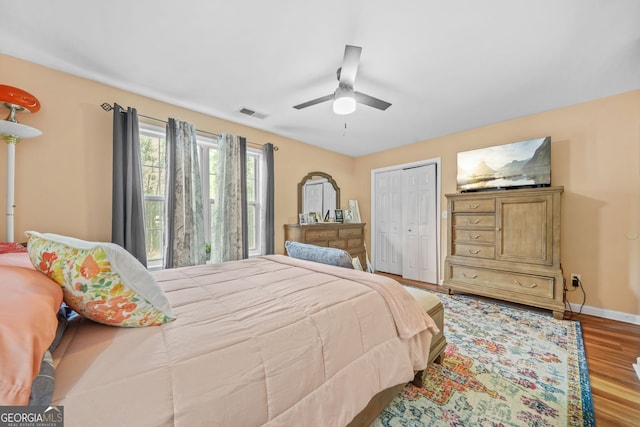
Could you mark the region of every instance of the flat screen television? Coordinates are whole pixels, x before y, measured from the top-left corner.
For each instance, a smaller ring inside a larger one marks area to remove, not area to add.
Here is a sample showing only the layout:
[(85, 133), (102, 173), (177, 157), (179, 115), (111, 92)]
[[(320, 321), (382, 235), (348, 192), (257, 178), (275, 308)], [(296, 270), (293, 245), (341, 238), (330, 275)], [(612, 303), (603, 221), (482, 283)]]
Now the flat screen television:
[(544, 137), (535, 139), (511, 143), (463, 152), (459, 152), (457, 156), (457, 191), (464, 192), (533, 187), (547, 187), (551, 185), (551, 137)]

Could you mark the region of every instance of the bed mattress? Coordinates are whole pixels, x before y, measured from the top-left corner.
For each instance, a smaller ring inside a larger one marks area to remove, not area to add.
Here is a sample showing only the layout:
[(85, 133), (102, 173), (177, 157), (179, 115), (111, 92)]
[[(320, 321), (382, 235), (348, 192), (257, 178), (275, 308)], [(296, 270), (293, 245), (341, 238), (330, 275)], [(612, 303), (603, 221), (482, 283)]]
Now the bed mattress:
[(415, 371), (426, 368), (432, 333), (437, 329), (433, 321), (401, 285), (388, 277), (274, 255), (233, 262), (160, 271), (153, 274), (166, 293), (177, 319), (161, 326), (141, 328), (116, 328), (81, 319), (72, 322), (55, 352), (56, 384), (52, 405), (64, 405), (66, 426), (106, 425), (168, 426), (219, 425), (261, 425), (284, 426), (299, 425), (344, 426), (381, 390), (412, 380)]

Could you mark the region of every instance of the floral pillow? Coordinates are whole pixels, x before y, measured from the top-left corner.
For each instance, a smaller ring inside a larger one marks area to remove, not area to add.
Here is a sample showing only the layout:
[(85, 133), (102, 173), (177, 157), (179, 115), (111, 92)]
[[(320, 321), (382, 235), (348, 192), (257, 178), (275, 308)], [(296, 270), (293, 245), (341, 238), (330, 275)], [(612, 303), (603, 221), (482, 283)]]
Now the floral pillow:
[(66, 304), (77, 313), (100, 323), (113, 326), (136, 327), (159, 325), (175, 319), (169, 303), (161, 288), (142, 264), (120, 246), (110, 243), (89, 242), (69, 237), (52, 234), (44, 234), (27, 231), (29, 256), (34, 267), (55, 281), (62, 287)]

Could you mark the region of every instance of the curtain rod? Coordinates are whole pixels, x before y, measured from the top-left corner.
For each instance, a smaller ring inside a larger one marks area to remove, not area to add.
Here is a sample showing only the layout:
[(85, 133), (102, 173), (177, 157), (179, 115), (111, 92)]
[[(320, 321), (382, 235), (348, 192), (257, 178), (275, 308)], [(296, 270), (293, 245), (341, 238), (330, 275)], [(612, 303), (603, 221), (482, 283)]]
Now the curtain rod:
[[(138, 113), (138, 116), (141, 117), (166, 124), (169, 123), (165, 120), (164, 120), (148, 116)], [(115, 108), (111, 104), (104, 102), (106, 103), (101, 104), (102, 109), (107, 112), (111, 111)], [(196, 132), (203, 134), (210, 135), (216, 138), (220, 137), (220, 135), (212, 132), (196, 129)], [(247, 141), (247, 144), (259, 147), (263, 147), (264, 144), (255, 143), (253, 142)], [(276, 145), (273, 148), (274, 151), (278, 151), (279, 149)]]

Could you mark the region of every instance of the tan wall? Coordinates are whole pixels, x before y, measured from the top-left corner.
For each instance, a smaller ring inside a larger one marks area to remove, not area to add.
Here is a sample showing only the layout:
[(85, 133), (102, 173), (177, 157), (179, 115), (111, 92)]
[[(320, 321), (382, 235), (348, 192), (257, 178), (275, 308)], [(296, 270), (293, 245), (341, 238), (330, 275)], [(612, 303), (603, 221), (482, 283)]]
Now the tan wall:
[[(433, 139), (362, 157), (356, 159), (356, 181), (363, 185), (358, 199), (363, 221), (370, 222), (371, 169), (441, 157), (442, 195), (456, 191), (456, 153), (461, 151), (551, 135), (552, 140), (552, 185), (564, 186), (562, 210), (561, 260), (564, 276), (568, 280), (571, 273), (580, 273), (587, 296), (586, 305), (640, 315), (640, 240), (636, 237), (640, 230), (640, 90), (623, 94)], [(446, 254), (446, 220), (442, 220), (442, 254)], [(568, 298), (571, 302), (582, 303), (582, 294), (578, 291), (569, 293)], [(443, 195), (442, 206), (447, 206)]]
[[(200, 129), (215, 132), (228, 132), (244, 136), (252, 143), (272, 142), (281, 149), (276, 153), (276, 251), (283, 252), (283, 224), (297, 222), (297, 182), (310, 171), (319, 170), (332, 174), (340, 187), (343, 208), (348, 199), (358, 199), (364, 223), (370, 223), (370, 174), (373, 169), (425, 159), (442, 158), (442, 193), (455, 192), (456, 152), (547, 135), (552, 137), (552, 184), (564, 186), (562, 224), (562, 265), (566, 278), (571, 273), (580, 273), (587, 293), (587, 305), (636, 314), (640, 314), (640, 240), (629, 238), (640, 231), (640, 90), (417, 143), (355, 159), (296, 141), (147, 98), (0, 54), (1, 83), (19, 87), (37, 96), (43, 105), (41, 111), (32, 116), (21, 114), (18, 120), (43, 130), (43, 136), (21, 142), (16, 149), (16, 211), (15, 228), (17, 241), (28, 229), (65, 234), (93, 240), (109, 240), (111, 213), (111, 158), (112, 116), (98, 106), (104, 102), (136, 107), (141, 114), (164, 119), (170, 116), (193, 123)], [(580, 293), (569, 294), (569, 301), (581, 303)], [(4, 239), (4, 218), (0, 222), (0, 240)], [(0, 150), (0, 165), (5, 165), (5, 150)], [(0, 175), (0, 190), (5, 188), (5, 175)], [(443, 236), (442, 253), (447, 251)]]
[[(15, 239), (21, 241), (25, 230), (59, 233), (91, 240), (110, 240), (111, 226), (112, 114), (102, 110), (99, 104), (116, 102), (125, 107), (132, 106), (141, 114), (166, 120), (169, 116), (190, 122), (199, 129), (217, 133), (226, 132), (246, 137), (249, 142), (262, 144), (270, 142), (280, 148), (275, 154), (275, 189), (276, 252), (283, 253), (283, 223), (297, 223), (297, 184), (308, 172), (320, 170), (331, 174), (341, 187), (342, 200), (356, 197), (357, 186), (353, 178), (353, 158), (259, 130), (195, 112), (0, 54), (1, 83), (29, 91), (41, 101), (42, 109), (34, 115), (19, 113), (18, 121), (44, 131), (42, 136), (21, 141), (16, 148), (16, 198)], [(4, 201), (6, 180), (5, 173), (0, 173), (0, 193)], [(5, 238), (5, 217), (3, 208), (0, 223), (0, 241)], [(0, 168), (5, 171), (6, 149), (0, 151)]]

